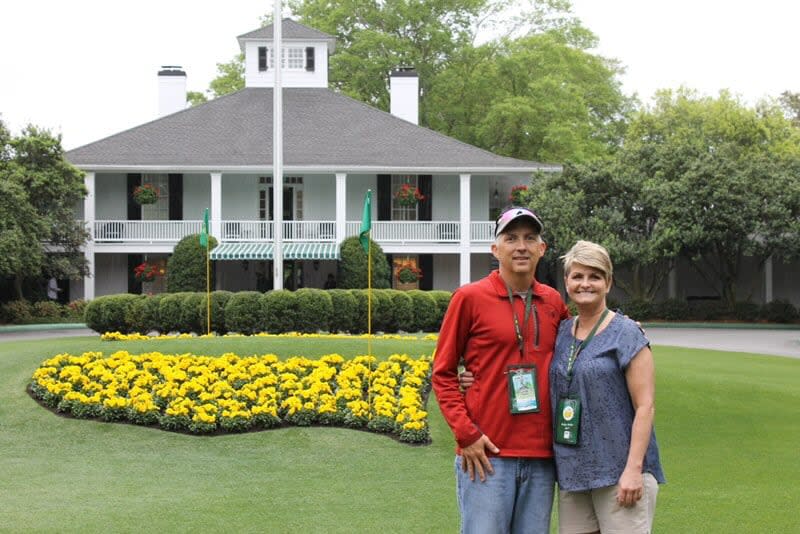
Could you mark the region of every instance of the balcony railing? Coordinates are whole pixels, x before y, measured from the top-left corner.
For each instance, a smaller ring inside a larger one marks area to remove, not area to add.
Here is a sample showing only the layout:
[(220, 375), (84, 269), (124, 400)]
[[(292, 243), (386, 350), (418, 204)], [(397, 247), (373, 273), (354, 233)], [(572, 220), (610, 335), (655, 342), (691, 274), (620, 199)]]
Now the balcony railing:
[[(103, 220), (94, 222), (93, 241), (100, 243), (153, 243), (176, 242), (187, 235), (200, 233), (203, 221), (137, 221)], [(459, 243), (461, 238), (461, 227), (458, 221), (372, 221), (371, 238), (379, 243), (405, 244), (424, 243)], [(274, 239), (273, 225), (272, 221), (246, 220), (242, 221), (222, 221), (219, 240), (225, 242), (247, 242), (270, 241)], [(283, 226), (283, 240), (298, 242), (334, 242), (336, 238), (335, 221), (284, 221)], [(470, 242), (488, 242), (492, 240), (493, 221), (476, 221), (470, 223)], [(350, 236), (359, 234), (361, 221), (347, 221), (345, 235)]]

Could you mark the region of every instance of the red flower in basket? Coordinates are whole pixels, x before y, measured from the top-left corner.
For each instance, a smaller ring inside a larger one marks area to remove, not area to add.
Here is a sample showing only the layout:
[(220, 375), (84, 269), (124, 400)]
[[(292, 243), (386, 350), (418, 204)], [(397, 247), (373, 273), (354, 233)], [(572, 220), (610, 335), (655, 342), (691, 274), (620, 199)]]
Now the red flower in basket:
[(413, 207), (420, 201), (425, 199), (418, 187), (408, 183), (404, 183), (394, 195), (400, 205), (408, 207)]
[(158, 190), (153, 184), (147, 183), (136, 187), (133, 192), (133, 197), (134, 201), (141, 205), (156, 203), (159, 197)]
[(137, 281), (144, 282), (150, 282), (161, 276), (165, 276), (165, 269), (157, 264), (143, 262), (134, 268), (134, 275)]

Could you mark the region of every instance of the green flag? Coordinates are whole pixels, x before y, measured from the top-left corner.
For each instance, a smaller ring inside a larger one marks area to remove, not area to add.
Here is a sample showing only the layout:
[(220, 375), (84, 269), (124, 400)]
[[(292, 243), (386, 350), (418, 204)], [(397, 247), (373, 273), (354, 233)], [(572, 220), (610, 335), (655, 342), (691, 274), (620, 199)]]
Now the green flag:
[(368, 250), (369, 245), (368, 243), (369, 237), (368, 235), (371, 229), (371, 190), (368, 190), (365, 196), (364, 205), (359, 237), (360, 242), (366, 253)]
[(202, 229), (200, 235), (199, 241), (201, 246), (207, 248), (209, 244), (208, 234), (209, 234), (208, 227), (209, 229), (209, 210), (210, 209), (206, 208), (204, 213), (204, 217)]

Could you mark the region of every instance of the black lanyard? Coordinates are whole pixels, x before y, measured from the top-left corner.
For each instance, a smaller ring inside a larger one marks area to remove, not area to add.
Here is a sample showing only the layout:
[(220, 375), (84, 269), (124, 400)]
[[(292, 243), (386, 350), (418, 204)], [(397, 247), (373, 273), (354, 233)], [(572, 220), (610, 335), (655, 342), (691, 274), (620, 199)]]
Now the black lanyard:
[(582, 349), (586, 347), (596, 334), (598, 328), (608, 314), (610, 310), (606, 308), (584, 341), (578, 343), (575, 337), (577, 335), (579, 324), (578, 317), (575, 318), (575, 333), (570, 348), (570, 352), (567, 364), (567, 390), (570, 387), (573, 375), (573, 367), (578, 355)]
[[(523, 324), (524, 330), (520, 328), (518, 318), (514, 310), (514, 304), (513, 293), (510, 286), (507, 285), (508, 294), (514, 323), (515, 331), (521, 358), (524, 358), (524, 332), (527, 332), (532, 305), (533, 288), (529, 288), (525, 295), (524, 306), (524, 315)], [(535, 313), (535, 305), (534, 308), (534, 315)]]

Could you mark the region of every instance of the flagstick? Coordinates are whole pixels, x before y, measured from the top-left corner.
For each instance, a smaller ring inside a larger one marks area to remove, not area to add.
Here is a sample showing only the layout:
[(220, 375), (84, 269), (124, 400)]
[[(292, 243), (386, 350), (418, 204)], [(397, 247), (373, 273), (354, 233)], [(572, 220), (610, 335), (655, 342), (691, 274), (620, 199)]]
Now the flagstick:
[(211, 336), (210, 335), (211, 315), (211, 308), (210, 285), (210, 252), (210, 236), (206, 248), (206, 258), (207, 298), (207, 335)]
[(368, 234), (368, 313), (368, 355), (369, 359), (368, 394), (368, 418), (372, 419), (371, 406), (371, 385), (372, 363), (372, 343), (371, 320), (371, 240)]

